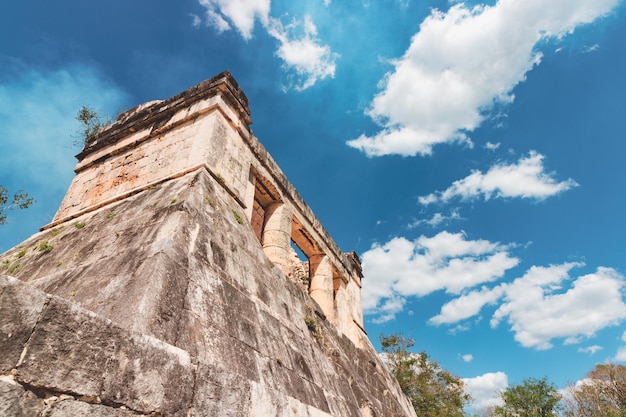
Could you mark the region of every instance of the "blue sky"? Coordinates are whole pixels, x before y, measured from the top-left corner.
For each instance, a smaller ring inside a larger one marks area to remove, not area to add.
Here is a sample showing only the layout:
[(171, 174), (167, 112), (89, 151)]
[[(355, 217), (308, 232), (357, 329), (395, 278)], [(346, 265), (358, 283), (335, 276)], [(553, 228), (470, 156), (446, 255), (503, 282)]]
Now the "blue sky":
[(3, 4), (0, 22), (0, 181), (9, 191), (26, 190), (38, 201), (30, 210), (9, 212), (10, 223), (0, 228), (0, 253), (19, 243), (51, 220), (72, 178), (75, 161), (72, 134), (79, 128), (73, 117), (83, 104), (110, 115), (150, 100), (165, 99), (228, 68), (249, 97), (255, 132), (343, 250), (356, 250), (364, 261), (364, 305), (367, 329), (375, 346), (380, 333), (402, 332), (416, 339), (416, 350), (425, 350), (444, 367), (465, 379), (479, 407), (489, 402), (494, 392), (527, 377), (547, 377), (560, 387), (582, 378), (597, 362), (626, 362), (626, 304), (624, 298), (626, 266), (626, 140), (626, 5), (621, 0), (510, 0), (469, 2), (392, 0), (341, 2), (334, 0), (212, 0), (101, 2), (35, 0)]

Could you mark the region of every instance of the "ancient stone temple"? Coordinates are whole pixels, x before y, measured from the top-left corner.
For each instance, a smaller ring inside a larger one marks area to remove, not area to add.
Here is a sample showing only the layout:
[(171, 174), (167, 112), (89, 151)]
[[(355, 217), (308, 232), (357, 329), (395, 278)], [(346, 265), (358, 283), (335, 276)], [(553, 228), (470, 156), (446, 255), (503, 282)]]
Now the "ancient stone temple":
[(146, 103), (120, 115), (116, 122), (89, 139), (78, 157), (75, 177), (53, 221), (23, 243), (0, 256), (0, 415), (5, 416), (290, 416), (415, 416), (412, 407), (373, 349), (364, 329), (360, 294), (363, 278), (358, 255), (341, 251), (252, 132), (247, 98), (227, 71), (169, 99)]

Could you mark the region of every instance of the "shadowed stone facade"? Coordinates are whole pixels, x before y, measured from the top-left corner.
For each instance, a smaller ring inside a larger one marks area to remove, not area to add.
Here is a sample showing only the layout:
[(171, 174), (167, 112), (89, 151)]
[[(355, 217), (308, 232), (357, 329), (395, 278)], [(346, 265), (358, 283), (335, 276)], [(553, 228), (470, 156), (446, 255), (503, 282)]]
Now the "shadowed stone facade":
[[(78, 157), (76, 176), (52, 222), (31, 238), (0, 256), (0, 300), (0, 415), (107, 416), (155, 415), (176, 416), (413, 416), (411, 405), (378, 358), (363, 328), (360, 292), (363, 277), (357, 255), (341, 251), (251, 131), (247, 99), (229, 73), (223, 73), (167, 100), (147, 103), (121, 115), (116, 122), (90, 139)], [(307, 258), (298, 260), (294, 246)]]

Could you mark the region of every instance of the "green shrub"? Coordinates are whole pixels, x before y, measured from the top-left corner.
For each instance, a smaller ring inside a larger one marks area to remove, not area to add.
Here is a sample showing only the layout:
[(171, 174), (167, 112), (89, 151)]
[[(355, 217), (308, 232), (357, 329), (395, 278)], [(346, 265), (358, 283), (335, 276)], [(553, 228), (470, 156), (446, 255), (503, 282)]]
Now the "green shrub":
[(38, 250), (42, 252), (47, 253), (51, 251), (54, 247), (47, 242), (49, 241), (44, 241), (38, 246)]

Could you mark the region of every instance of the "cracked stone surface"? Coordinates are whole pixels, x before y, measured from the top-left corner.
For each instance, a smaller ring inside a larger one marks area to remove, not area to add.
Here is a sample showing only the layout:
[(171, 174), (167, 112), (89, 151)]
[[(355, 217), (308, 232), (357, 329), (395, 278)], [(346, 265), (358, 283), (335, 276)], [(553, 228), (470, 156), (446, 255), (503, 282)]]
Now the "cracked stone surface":
[[(160, 118), (158, 106), (175, 106), (205, 93), (200, 85), (170, 99), (123, 114), (108, 136), (99, 134), (84, 151), (83, 167), (93, 163), (94, 175), (63, 202), (61, 219), (0, 256), (0, 416), (168, 416), (395, 417), (416, 416), (410, 404), (361, 330), (360, 281), (348, 277), (343, 297), (337, 296), (335, 317), (323, 313), (333, 307), (313, 300), (300, 278), (294, 280), (269, 259), (244, 209), (249, 168), (236, 159), (220, 160), (220, 147), (209, 155), (227, 179), (239, 187), (234, 191), (206, 165), (189, 167), (170, 158), (183, 142), (192, 157), (198, 144), (191, 135), (196, 118), (192, 110), (174, 110)], [(330, 286), (336, 270), (340, 277), (356, 265), (340, 251), (298, 196), (292, 208), (304, 216), (297, 226), (325, 250), (335, 269), (320, 260), (326, 271), (315, 285)], [(231, 129), (227, 135), (249, 134), (245, 105), (232, 104), (231, 124), (215, 122), (215, 145), (227, 140), (221, 129)], [(149, 139), (168, 145), (167, 155), (133, 152), (124, 142), (135, 133), (154, 129)], [(284, 178), (262, 146), (253, 141), (247, 145), (238, 142), (227, 150), (236, 157), (245, 146), (253, 147), (254, 157), (275, 169), (273, 177)], [(127, 188), (142, 180), (132, 166), (141, 163), (145, 173), (156, 177), (165, 170), (168, 178), (127, 193)], [(191, 130), (159, 136), (168, 123), (188, 126)], [(113, 157), (102, 154), (112, 139), (118, 140)], [(206, 99), (218, 106), (229, 98), (211, 96)], [(285, 181), (280, 186), (296, 197), (295, 189)], [(331, 321), (341, 317), (343, 326)], [(113, 191), (126, 193), (117, 199)], [(85, 209), (86, 200), (94, 204)]]
[[(75, 220), (86, 225), (80, 229), (69, 223), (38, 234), (1, 256), (0, 261), (13, 259), (26, 248), (14, 277), (0, 277), (0, 345), (7, 354), (2, 356), (3, 375), (13, 374), (20, 387), (67, 394), (93, 407), (110, 408), (110, 413), (154, 413), (158, 415), (291, 416), (358, 416), (370, 414), (374, 416), (412, 416), (409, 404), (372, 349), (360, 349), (315, 313), (315, 305), (305, 290), (268, 262), (250, 226), (238, 223), (232, 214), (235, 202), (206, 172), (201, 170), (144, 192), (113, 206)], [(21, 392), (12, 403), (43, 409), (40, 401)], [(320, 336), (315, 337), (304, 322), (305, 317), (314, 318)], [(45, 254), (36, 249), (45, 240), (55, 248)], [(86, 407), (79, 403), (62, 407)], [(171, 196), (177, 196), (177, 203), (170, 203)], [(214, 205), (205, 203), (208, 195)]]

